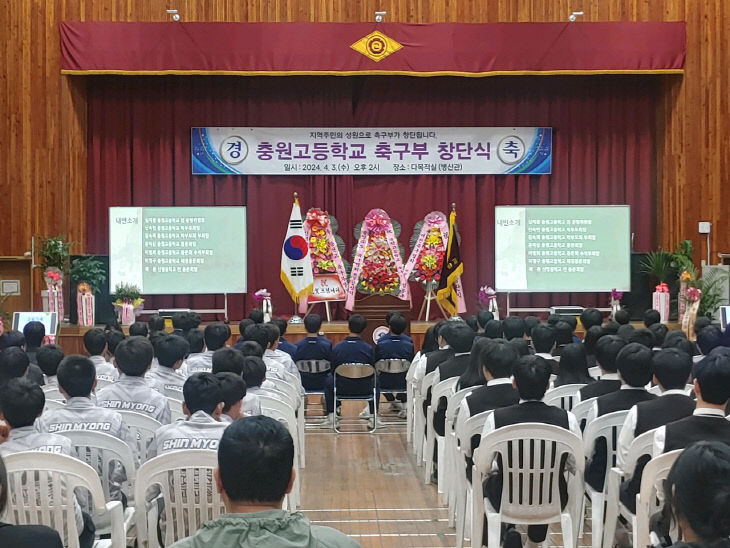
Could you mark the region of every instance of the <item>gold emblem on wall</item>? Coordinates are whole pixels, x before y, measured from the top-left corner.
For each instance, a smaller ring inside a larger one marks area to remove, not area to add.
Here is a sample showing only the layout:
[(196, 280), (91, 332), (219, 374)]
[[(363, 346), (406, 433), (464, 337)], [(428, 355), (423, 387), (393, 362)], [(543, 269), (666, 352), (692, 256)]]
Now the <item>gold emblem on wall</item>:
[(378, 62), (386, 57), (399, 50), (404, 46), (378, 31), (374, 31), (356, 42), (349, 47), (376, 62)]

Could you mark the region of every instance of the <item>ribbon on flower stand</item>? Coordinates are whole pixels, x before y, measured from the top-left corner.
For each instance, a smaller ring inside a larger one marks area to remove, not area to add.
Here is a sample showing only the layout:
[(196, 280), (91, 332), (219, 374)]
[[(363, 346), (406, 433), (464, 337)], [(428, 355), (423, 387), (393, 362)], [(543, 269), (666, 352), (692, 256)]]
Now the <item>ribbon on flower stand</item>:
[(49, 268), (44, 274), (44, 280), (47, 284), (48, 296), (48, 306), (49, 312), (56, 312), (57, 323), (59, 326), (64, 316), (63, 287), (63, 281), (60, 270), (53, 268)]
[(686, 291), (686, 308), (681, 323), (682, 331), (686, 334), (688, 339), (693, 343), (696, 339), (696, 335), (694, 330), (694, 326), (698, 313), (702, 295), (702, 291), (695, 287), (689, 287)]
[(89, 284), (85, 282), (77, 284), (77, 298), (78, 326), (93, 327), (95, 323), (95, 296)]
[(483, 286), (479, 289), (478, 300), (481, 305), (487, 308), (487, 310), (493, 314), (495, 320), (500, 320), (500, 315), (497, 300), (497, 292), (490, 286)]
[(678, 318), (681, 320), (684, 316), (686, 310), (687, 304), (687, 291), (689, 287), (689, 283), (693, 281), (694, 278), (691, 272), (684, 270), (680, 276), (680, 285), (678, 297)]
[(669, 319), (670, 295), (668, 285), (663, 282), (656, 286), (655, 291), (653, 294), (653, 308), (659, 312), (661, 323), (667, 324)]
[(616, 314), (621, 308), (621, 304), (620, 302), (623, 296), (623, 292), (619, 291), (614, 288), (611, 292), (611, 298), (610, 302), (611, 312), (611, 319), (614, 320)]
[(259, 290), (254, 293), (254, 299), (261, 302), (261, 308), (264, 315), (264, 322), (266, 323), (270, 321), (273, 316), (273, 309), (271, 301), (271, 293), (265, 288)]

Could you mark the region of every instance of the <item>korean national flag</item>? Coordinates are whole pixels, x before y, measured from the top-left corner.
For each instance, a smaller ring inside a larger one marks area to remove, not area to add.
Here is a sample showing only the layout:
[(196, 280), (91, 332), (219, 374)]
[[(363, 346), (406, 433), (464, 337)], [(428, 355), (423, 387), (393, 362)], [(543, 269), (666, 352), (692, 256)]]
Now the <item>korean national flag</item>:
[(282, 247), (281, 266), (281, 280), (296, 304), (300, 299), (312, 293), (313, 287), (313, 275), (306, 237), (304, 230), (299, 201), (295, 198), (289, 220), (286, 236)]

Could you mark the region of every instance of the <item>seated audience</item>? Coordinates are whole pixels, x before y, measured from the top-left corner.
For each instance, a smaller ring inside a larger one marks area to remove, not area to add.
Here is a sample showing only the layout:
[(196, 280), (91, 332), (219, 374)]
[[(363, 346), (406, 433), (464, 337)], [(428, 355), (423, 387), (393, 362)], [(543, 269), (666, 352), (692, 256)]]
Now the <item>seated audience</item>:
[(224, 404), (220, 418), (222, 422), (230, 423), (241, 417), (247, 416), (243, 411), (243, 401), (246, 395), (246, 385), (241, 375), (229, 372), (219, 372), (214, 375), (219, 381), (223, 397)]
[(600, 338), (596, 345), (596, 362), (601, 371), (601, 377), (599, 381), (587, 385), (579, 391), (576, 403), (600, 396), (618, 390), (621, 386), (621, 382), (617, 371), (616, 360), (619, 353), (627, 343), (623, 339), (615, 335), (608, 335)]
[(165, 329), (165, 318), (157, 314), (155, 314), (150, 316), (147, 323), (148, 331), (150, 336), (155, 333), (164, 333)]
[[(410, 363), (414, 357), (414, 347), (412, 339), (405, 334), (407, 320), (403, 315), (397, 312), (393, 312), (387, 317), (389, 331), (378, 339), (375, 350), (375, 359), (376, 363), (381, 360), (406, 360)], [(378, 372), (378, 384), (380, 388), (393, 390), (403, 388), (405, 392), (397, 394), (398, 402), (394, 401), (396, 397), (389, 393), (385, 395), (386, 399), (392, 402), (393, 406), (400, 411), (404, 410), (403, 404), (406, 400), (405, 388), (407, 372), (398, 373)]]
[(29, 358), (31, 364), (37, 364), (36, 357), (36, 353), (43, 344), (46, 333), (44, 323), (37, 321), (31, 321), (26, 324), (23, 329), (23, 335), (25, 342), (24, 349)]
[(471, 315), (466, 318), (465, 322), (470, 329), (475, 332), (475, 335), (477, 333), (478, 329), (478, 324), (477, 320), (476, 315)]
[(682, 449), (697, 441), (719, 441), (730, 444), (730, 421), (726, 420), (726, 407), (730, 398), (730, 355), (716, 354), (705, 358), (694, 366), (694, 390), (697, 400), (695, 409), (692, 415), (658, 428), (654, 436), (653, 456), (677, 449)]
[[(12, 348), (17, 348), (25, 352), (26, 342), (24, 334), (16, 330), (12, 330), (4, 333), (0, 336), (0, 353)], [(29, 364), (25, 373), (30, 380), (43, 387), (44, 382), (43, 373), (37, 365), (31, 361), (31, 357), (35, 357), (32, 352), (28, 357)], [(39, 322), (28, 322), (31, 323), (41, 323)], [(45, 326), (42, 331), (45, 333)], [(40, 325), (43, 326), (42, 322)]]
[[(617, 465), (623, 469), (632, 442), (640, 435), (666, 424), (691, 415), (695, 407), (695, 402), (685, 394), (685, 388), (692, 366), (691, 356), (672, 347), (653, 354), (652, 361), (653, 382), (661, 388), (661, 396), (655, 399), (638, 403), (630, 409), (619, 435), (617, 450)], [(626, 470), (631, 476), (630, 482), (625, 482), (621, 487), (621, 501), (635, 513), (635, 499), (639, 489), (643, 469), (649, 459), (640, 459), (634, 470)]]
[(486, 381), (483, 372), (481, 360), (481, 353), (487, 344), (493, 340), (482, 337), (476, 337), (476, 334), (470, 353), (469, 364), (467, 368), (459, 378), (458, 385), (461, 389), (474, 386), (484, 385)]
[(525, 324), (523, 319), (518, 316), (509, 316), (502, 322), (503, 336), (507, 341), (517, 338), (523, 338), (525, 335)]
[[(419, 386), (425, 374), (428, 359), (428, 355), (438, 350), (439, 346), (437, 339), (437, 326), (444, 322), (438, 322), (430, 327), (426, 330), (421, 348), (414, 357), (406, 377), (409, 382), (413, 382)], [(479, 334), (475, 334), (475, 341), (481, 338)]]
[(242, 373), (242, 377), (246, 385), (246, 395), (243, 401), (243, 412), (249, 415), (257, 415), (261, 414), (261, 408), (258, 394), (273, 396), (274, 394), (268, 392), (264, 386), (266, 382), (266, 366), (262, 358), (255, 356), (246, 356), (244, 359), (244, 368)]
[(628, 343), (635, 330), (634, 326), (630, 324), (624, 324), (626, 325), (621, 325), (617, 331), (617, 335), (623, 339)]
[(265, 316), (263, 311), (258, 308), (254, 308), (249, 312), (248, 318), (256, 324), (263, 324)]
[(559, 361), (553, 358), (552, 352), (555, 348), (556, 342), (556, 336), (555, 329), (549, 325), (541, 324), (534, 327), (532, 331), (532, 343), (536, 354), (549, 362), (553, 374), (557, 374), (559, 366)]
[(587, 329), (584, 337), (583, 344), (585, 348), (588, 368), (596, 367), (596, 346), (599, 339), (608, 333), (599, 325), (594, 325)]
[(240, 351), (244, 357), (251, 356), (255, 356), (263, 359), (264, 350), (258, 342), (252, 340), (248, 340), (240, 343), (236, 344), (234, 348)]
[[(46, 526), (40, 525), (13, 525), (0, 522), (0, 546), (17, 547), (21, 548), (37, 546), (45, 548), (63, 548), (63, 544), (58, 532)], [(0, 456), (0, 515), (4, 515), (8, 499), (11, 495), (9, 493), (9, 485), (5, 465)]]
[(556, 344), (552, 354), (555, 358), (561, 356), (564, 346), (573, 342), (575, 342), (573, 338), (573, 329), (570, 323), (562, 319), (554, 325)]
[(630, 320), (630, 315), (627, 309), (620, 309), (615, 313), (614, 317), (614, 321), (620, 325), (624, 325), (629, 324)]
[[(595, 419), (613, 412), (629, 410), (637, 403), (655, 399), (655, 395), (648, 392), (645, 387), (652, 379), (651, 367), (652, 363), (652, 350), (638, 343), (630, 343), (621, 349), (616, 358), (616, 364), (622, 383), (620, 389), (597, 397), (591, 409), (588, 414), (586, 424), (590, 424)], [(607, 462), (608, 458), (606, 440), (602, 437), (596, 440), (593, 455), (586, 455), (589, 459), (586, 465), (585, 475), (587, 483), (595, 490), (602, 491), (607, 470)]]
[(149, 334), (148, 325), (144, 323), (140, 322), (136, 322), (129, 326), (129, 336), (137, 336), (148, 337)]
[(251, 325), (255, 325), (255, 322), (249, 318), (244, 318), (238, 323), (239, 329), (239, 338), (236, 343), (236, 346), (243, 341), (243, 334), (246, 328)]
[(117, 347), (115, 354), (116, 363), (120, 371), (120, 377), (118, 381), (101, 389), (97, 393), (97, 399), (99, 407), (110, 408), (116, 410), (129, 410), (144, 413), (164, 424), (170, 423), (171, 416), (167, 398), (147, 384), (144, 377), (150, 367), (153, 356), (153, 347), (148, 339), (141, 337), (129, 337), (121, 342)]
[(225, 402), (220, 383), (213, 373), (199, 372), (191, 375), (185, 382), (183, 389), (184, 401), (181, 406), (187, 419), (164, 425), (157, 430), (148, 450), (149, 458), (168, 452), (185, 449), (201, 449), (216, 450), (221, 436), (229, 423), (220, 419)]
[[(697, 334), (696, 344), (702, 356), (708, 356), (713, 349), (722, 345), (723, 341), (723, 334), (719, 327), (714, 325), (709, 325), (702, 328)], [(698, 359), (702, 359), (699, 356)]]
[(524, 318), (525, 328), (525, 335), (526, 339), (531, 340), (532, 332), (534, 327), (540, 324), (540, 320), (535, 316), (530, 315)]
[[(470, 351), (473, 344), (474, 334), (465, 324), (455, 325), (449, 330), (451, 346), (455, 353), (453, 357), (445, 361), (438, 366), (434, 381), (434, 387), (440, 382), (455, 377), (460, 377), (466, 370), (469, 364), (470, 356)], [(445, 416), (447, 405), (447, 401), (445, 397), (441, 397), (438, 402), (431, 402), (435, 407), (433, 419), (433, 425), (436, 433), (440, 436), (444, 436), (445, 420)], [(430, 402), (430, 393), (427, 396)]]
[(212, 363), (212, 373), (214, 374), (225, 372), (229, 372), (241, 376), (243, 370), (244, 356), (240, 351), (233, 348), (226, 347), (214, 351)]
[[(451, 336), (450, 334), (454, 325), (453, 322), (441, 321), (434, 326), (434, 333), (438, 346), (438, 348), (427, 355), (426, 366), (423, 372), (425, 376), (433, 371), (443, 362), (453, 357), (454, 352), (450, 345), (449, 339)], [(501, 322), (500, 324), (500, 334), (501, 332)]]
[(602, 312), (595, 308), (587, 308), (583, 310), (580, 316), (580, 321), (586, 333), (592, 327), (596, 326), (600, 327), (603, 322), (603, 316)]
[(648, 328), (653, 325), (661, 322), (661, 316), (658, 310), (652, 309), (647, 309), (643, 315), (643, 319), (645, 327)]
[(602, 327), (604, 334), (616, 335), (620, 326), (620, 324), (614, 320), (609, 320), (604, 323)]
[(58, 367), (64, 357), (64, 353), (60, 346), (53, 344), (43, 346), (39, 349), (36, 355), (37, 363), (40, 368), (43, 372), (45, 377), (45, 386), (57, 388), (58, 384), (56, 375)]
[(206, 350), (199, 354), (193, 356), (189, 356), (186, 362), (188, 375), (199, 372), (211, 372), (212, 368), (212, 361), (213, 353), (217, 350), (224, 347), (230, 336), (230, 329), (225, 323), (214, 323), (206, 326), (204, 332), (204, 338)]
[(173, 548), (231, 547), (278, 547), (291, 546), (315, 548), (354, 548), (359, 546), (354, 540), (331, 528), (311, 525), (302, 513), (290, 513), (281, 509), (285, 495), (291, 492), (294, 482), (294, 442), (286, 427), (274, 419), (263, 416), (238, 419), (226, 429), (222, 436), (218, 449), (218, 467), (214, 472), (217, 486), (228, 513), (205, 523), (201, 530), (193, 536), (174, 543)]
[[(243, 336), (244, 340), (236, 345), (237, 349), (242, 350), (247, 343), (254, 343), (263, 349), (262, 358), (266, 366), (268, 373), (268, 377), (272, 379), (279, 379), (289, 383), (297, 387), (301, 387), (301, 381), (300, 374), (297, 368), (289, 362), (285, 365), (281, 360), (281, 355), (287, 357), (289, 356), (282, 352), (273, 357), (271, 351), (267, 356), (267, 352), (272, 349), (271, 345), (278, 339), (278, 335), (274, 331), (274, 326), (260, 323), (254, 324), (246, 328)], [(252, 353), (254, 349), (258, 351), (257, 347), (251, 347), (248, 353)]]
[(487, 310), (480, 310), (476, 317), (477, 321), (477, 328), (476, 337), (480, 338), (484, 336), (485, 329), (488, 322), (494, 319), (493, 313)]
[(271, 322), (263, 324), (268, 334), (268, 341), (263, 358), (266, 363), (272, 362), (272, 367), (274, 361), (279, 363), (288, 374), (292, 377), (292, 381), (296, 379), (296, 385), (301, 384), (301, 379), (299, 371), (291, 356), (279, 348), (280, 334), (279, 329), (275, 323)]
[(29, 366), (29, 360), (27, 355), (20, 347), (11, 347), (4, 350), (0, 355), (0, 384), (14, 378), (27, 378), (27, 374)]
[(190, 349), (188, 354), (183, 362), (183, 364), (178, 371), (186, 379), (188, 375), (188, 368), (187, 361), (191, 358), (198, 359), (194, 357), (205, 352), (204, 335), (204, 331), (197, 328), (195, 329), (191, 329), (183, 338), (188, 342)]
[(288, 322), (284, 319), (279, 317), (275, 317), (270, 321), (278, 327), (280, 335), (278, 349), (282, 351), (287, 353), (293, 359), (294, 355), (296, 351), (296, 346), (292, 343), (286, 340), (284, 336), (286, 332), (288, 326)]
[(171, 392), (182, 394), (182, 387), (185, 381), (185, 377), (179, 372), (186, 357), (189, 353), (189, 344), (185, 338), (171, 334), (158, 337), (154, 344), (154, 346), (158, 361), (158, 368), (148, 372), (145, 376), (151, 386), (159, 388), (163, 394), (167, 394)]
[(656, 339), (651, 329), (645, 328), (641, 328), (633, 331), (629, 337), (628, 342), (631, 343), (638, 343), (648, 348), (653, 349), (656, 345)]
[[(332, 344), (327, 338), (319, 335), (322, 322), (322, 318), (317, 314), (309, 314), (304, 319), (304, 326), (307, 334), (302, 340), (298, 341), (295, 345), (297, 349), (293, 358), (296, 363), (303, 361), (311, 361), (330, 362), (331, 368), (332, 354)], [(324, 390), (326, 379), (332, 373), (328, 370), (317, 372), (301, 371), (301, 383), (305, 390)]]
[(488, 322), (486, 326), (484, 335), (489, 338), (494, 339), (503, 338), (503, 326), (500, 320), (493, 319)]
[(201, 321), (199, 315), (193, 312), (179, 312), (172, 315), (173, 333), (174, 334), (185, 337), (190, 330), (195, 329), (199, 326)]
[(117, 380), (118, 376), (118, 371), (112, 364), (108, 362), (104, 355), (109, 345), (108, 337), (101, 328), (92, 328), (85, 333), (83, 337), (83, 342), (90, 359), (95, 366), (97, 378), (111, 382)]
[(563, 347), (558, 372), (553, 387), (557, 387), (570, 384), (590, 384), (595, 380), (589, 375), (586, 350), (584, 345), (579, 343), (571, 343)]
[[(578, 436), (582, 434), (574, 415), (558, 407), (545, 404), (542, 400), (549, 386), (551, 371), (549, 364), (540, 356), (522, 356), (515, 364), (513, 370), (513, 385), (519, 393), (520, 404), (497, 408), (486, 420), (481, 439), (497, 429), (521, 423), (537, 423), (553, 425), (569, 430)], [(489, 476), (484, 485), (484, 493), (495, 509), (500, 509), (503, 481), (501, 471)], [(527, 529), (527, 534), (530, 545), (539, 544), (546, 540), (548, 525), (530, 525)], [(521, 540), (513, 528), (512, 532), (505, 534), (505, 547), (521, 546)], [(562, 506), (567, 503), (567, 480), (563, 474), (559, 479)], [(480, 462), (480, 447), (474, 452), (474, 462)], [(480, 468), (490, 468), (494, 464), (481, 462)]]
[[(343, 341), (334, 346), (331, 352), (331, 367), (333, 372), (337, 367), (347, 363), (357, 363), (373, 365), (375, 361), (373, 347), (360, 336), (367, 326), (367, 321), (365, 317), (359, 314), (352, 314), (348, 320), (349, 334)], [(345, 395), (353, 395), (368, 394), (372, 392), (374, 378), (352, 379), (337, 377), (337, 391)], [(333, 426), (335, 407), (334, 402), (334, 385), (335, 377), (331, 374), (325, 379), (325, 400), (327, 419), (322, 427)], [(373, 403), (369, 401), (368, 414), (373, 412)]]
[[(120, 330), (114, 329), (108, 330), (110, 331), (105, 331), (107, 346), (107, 352), (109, 359), (108, 361), (113, 365), (114, 359), (114, 354), (119, 343), (126, 338), (125, 334)], [(97, 366), (97, 372), (99, 370)]]
[(515, 349), (519, 356), (532, 355), (531, 349), (527, 340), (523, 338), (514, 338), (506, 342)]
[(648, 328), (654, 336), (655, 342), (655, 348), (661, 348), (665, 340), (666, 336), (668, 332), (668, 328), (665, 324), (659, 323), (655, 323)]
[(730, 503), (730, 449), (727, 445), (714, 441), (696, 443), (687, 448), (678, 458), (670, 471), (664, 486), (664, 497), (669, 507), (669, 514), (675, 517), (683, 538), (672, 546), (676, 548), (730, 548), (730, 519), (728, 519), (728, 507)]
[[(2, 407), (0, 418), (7, 424), (10, 429), (7, 440), (0, 444), (0, 456), (7, 456), (14, 453), (29, 451), (38, 451), (72, 456), (72, 446), (70, 440), (62, 435), (50, 433), (41, 433), (34, 426), (35, 421), (41, 414), (45, 405), (45, 397), (41, 388), (35, 383), (25, 378), (14, 378), (0, 385), (0, 400)], [(90, 517), (81, 511), (78, 502), (74, 496), (74, 511), (76, 526), (79, 533), (79, 545), (83, 548), (90, 548), (94, 542), (95, 527)]]

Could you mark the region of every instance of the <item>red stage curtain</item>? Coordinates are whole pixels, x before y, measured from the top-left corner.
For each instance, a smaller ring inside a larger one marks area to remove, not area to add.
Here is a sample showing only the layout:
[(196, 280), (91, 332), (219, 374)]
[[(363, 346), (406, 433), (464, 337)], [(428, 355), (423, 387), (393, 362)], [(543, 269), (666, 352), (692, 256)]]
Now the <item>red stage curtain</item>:
[[(631, 204), (636, 250), (648, 250), (654, 242), (655, 131), (653, 111), (659, 87), (655, 78), (640, 76), (460, 78), (356, 77), (254, 77), (89, 77), (88, 253), (108, 253), (108, 207), (118, 205), (247, 205), (249, 214), (248, 277), (250, 293), (264, 286), (272, 291), (275, 314), (289, 314), (293, 306), (279, 280), (280, 251), (294, 190), (300, 193), (302, 208), (323, 207), (338, 218), (348, 260), (354, 243), (352, 228), (371, 208), (382, 207), (404, 227), (400, 239), (407, 251), (414, 224), (432, 209), (445, 211), (456, 201), (465, 267), (464, 285), (470, 313), (475, 311), (478, 286), (493, 283), (494, 205), (563, 204)], [(553, 174), (542, 176), (224, 176), (191, 176), (190, 171), (190, 126), (383, 126), (550, 126), (554, 127)], [(546, 306), (558, 304), (606, 305), (607, 295), (565, 294), (513, 295), (512, 306)], [(148, 307), (221, 307), (222, 296), (150, 297)], [(250, 297), (232, 296), (229, 301), (232, 319), (239, 319), (254, 303)], [(424, 292), (413, 283), (414, 311), (419, 310)], [(241, 245), (232, 234), (231, 246)]]

